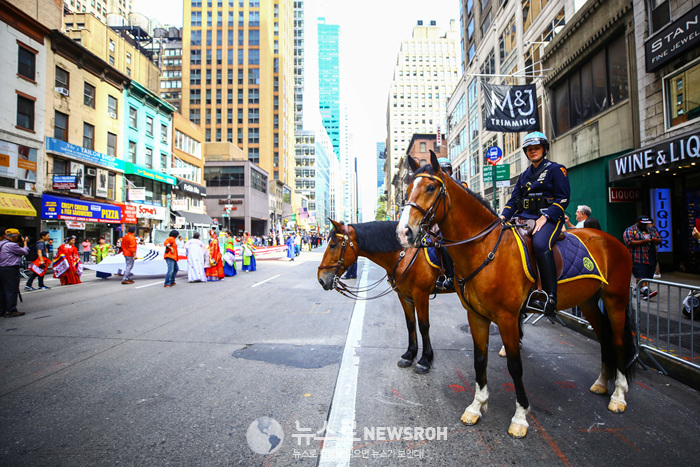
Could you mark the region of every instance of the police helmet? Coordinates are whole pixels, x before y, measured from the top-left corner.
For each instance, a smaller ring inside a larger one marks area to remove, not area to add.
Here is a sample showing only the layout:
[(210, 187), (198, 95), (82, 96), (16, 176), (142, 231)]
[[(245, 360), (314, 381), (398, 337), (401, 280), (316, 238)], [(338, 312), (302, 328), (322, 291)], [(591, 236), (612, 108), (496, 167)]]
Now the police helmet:
[(451, 174), (452, 170), (452, 166), (451, 163), (449, 159), (444, 157), (438, 158), (438, 162), (440, 166), (443, 171), (449, 170)]
[(523, 152), (525, 152), (528, 146), (537, 145), (542, 145), (544, 149), (546, 155), (548, 152), (550, 147), (549, 142), (546, 136), (541, 132), (532, 132), (527, 134), (523, 142), (522, 147)]

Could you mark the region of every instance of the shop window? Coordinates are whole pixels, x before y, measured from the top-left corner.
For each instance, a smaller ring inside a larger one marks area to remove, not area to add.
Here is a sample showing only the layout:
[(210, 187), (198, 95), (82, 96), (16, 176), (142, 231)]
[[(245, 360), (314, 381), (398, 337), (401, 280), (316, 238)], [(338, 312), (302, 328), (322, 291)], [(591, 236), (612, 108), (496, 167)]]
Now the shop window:
[(22, 76), (30, 80), (35, 81), (36, 71), (35, 73), (36, 61), (36, 52), (29, 49), (20, 44), (18, 47), (18, 69), (17, 73)]
[(83, 139), (83, 148), (94, 150), (94, 132), (95, 128), (94, 125), (89, 124), (84, 122)]
[(57, 111), (55, 111), (54, 124), (54, 138), (64, 141), (68, 142), (68, 115)]
[(35, 101), (27, 97), (17, 94), (17, 126), (23, 129), (34, 130), (35, 106)]
[(665, 88), (667, 123), (671, 127), (690, 121), (695, 120), (700, 116), (700, 62), (696, 62), (695, 64), (673, 75), (665, 80), (664, 84)]

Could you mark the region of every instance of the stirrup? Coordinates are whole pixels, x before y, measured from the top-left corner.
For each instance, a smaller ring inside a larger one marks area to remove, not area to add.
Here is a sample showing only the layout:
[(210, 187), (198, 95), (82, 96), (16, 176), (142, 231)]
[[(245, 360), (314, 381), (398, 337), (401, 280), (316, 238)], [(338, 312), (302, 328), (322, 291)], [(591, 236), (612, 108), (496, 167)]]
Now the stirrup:
[[(544, 314), (546, 303), (549, 298), (545, 291), (537, 290), (533, 290), (529, 295), (525, 307), (529, 310), (535, 312)], [(544, 296), (545, 300), (541, 300), (539, 296)]]
[(437, 277), (437, 278), (435, 282), (435, 287), (440, 290), (445, 290), (444, 283), (447, 279), (447, 275), (442, 274)]

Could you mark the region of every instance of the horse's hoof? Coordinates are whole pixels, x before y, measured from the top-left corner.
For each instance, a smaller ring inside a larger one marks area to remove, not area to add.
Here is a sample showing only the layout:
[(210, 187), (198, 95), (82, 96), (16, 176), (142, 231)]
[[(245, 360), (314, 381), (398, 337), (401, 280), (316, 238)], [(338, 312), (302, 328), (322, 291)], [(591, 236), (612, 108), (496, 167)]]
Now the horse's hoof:
[(609, 405), (608, 406), (608, 410), (614, 413), (624, 413), (626, 408), (626, 403), (617, 401), (610, 401)]
[(402, 357), (402, 359), (398, 361), (397, 365), (399, 366), (397, 367), (406, 368), (412, 366), (413, 361), (412, 360), (404, 359)]
[(469, 426), (476, 425), (480, 419), (480, 415), (467, 412), (466, 412), (462, 415), (461, 419), (462, 423)]
[(508, 355), (506, 354), (505, 345), (504, 347), (503, 345), (498, 354), (501, 357), (505, 357)]
[(527, 435), (528, 427), (526, 426), (521, 425), (513, 423), (512, 422), (508, 430), (508, 433), (511, 437), (516, 438), (523, 438)]
[(603, 395), (607, 393), (607, 387), (604, 386), (597, 383), (595, 383), (589, 388), (590, 392), (601, 395)]
[(414, 372), (418, 374), (424, 374), (429, 372), (430, 370), (430, 366), (422, 365), (424, 364), (417, 363), (415, 367), (414, 368)]

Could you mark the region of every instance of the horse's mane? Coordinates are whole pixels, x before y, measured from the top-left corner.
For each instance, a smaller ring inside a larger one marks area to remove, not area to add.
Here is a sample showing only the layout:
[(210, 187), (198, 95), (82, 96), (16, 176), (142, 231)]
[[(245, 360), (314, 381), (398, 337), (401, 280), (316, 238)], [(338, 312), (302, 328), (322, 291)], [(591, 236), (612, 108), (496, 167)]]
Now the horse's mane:
[[(480, 194), (474, 192), (460, 183), (453, 179), (455, 182), (471, 196), (475, 198), (481, 204), (492, 214), (498, 218), (498, 215), (489, 202), (483, 198)], [(426, 164), (417, 169), (411, 178), (408, 183), (412, 183), (417, 174), (426, 173), (430, 175), (437, 175), (430, 164)]]
[(354, 228), (359, 249), (369, 253), (383, 253), (399, 251), (404, 249), (399, 242), (396, 236), (397, 221), (374, 221), (355, 224), (349, 224)]

